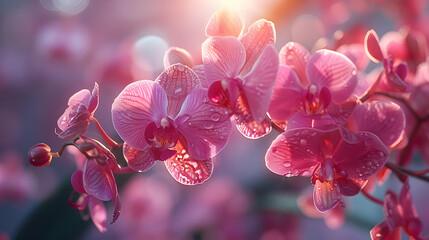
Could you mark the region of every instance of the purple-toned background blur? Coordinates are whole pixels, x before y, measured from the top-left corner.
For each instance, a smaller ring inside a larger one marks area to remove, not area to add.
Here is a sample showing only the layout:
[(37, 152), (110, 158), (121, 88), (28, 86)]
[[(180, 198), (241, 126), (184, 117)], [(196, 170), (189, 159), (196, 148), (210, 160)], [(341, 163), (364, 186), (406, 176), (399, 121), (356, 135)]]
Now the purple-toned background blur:
[[(288, 41), (297, 41), (311, 50), (319, 38), (332, 39), (336, 30), (342, 29), (346, 32), (356, 26), (366, 29), (375, 29), (380, 36), (397, 28), (390, 10), (369, 0), (306, 0), (300, 1), (286, 0), (109, 0), (1, 0), (0, 8), (0, 240), (11, 238), (23, 230), (22, 225), (35, 209), (60, 186), (62, 182), (70, 177), (76, 166), (72, 155), (67, 153), (48, 167), (35, 169), (26, 160), (27, 149), (35, 143), (46, 142), (56, 152), (63, 143), (54, 133), (58, 117), (62, 114), (71, 95), (84, 87), (91, 90), (95, 81), (100, 84), (100, 105), (95, 115), (108, 133), (118, 140), (113, 128), (110, 111), (113, 100), (128, 83), (142, 79), (154, 79), (163, 69), (163, 54), (171, 45), (187, 49), (197, 63), (201, 62), (201, 44), (206, 38), (204, 31), (207, 21), (218, 8), (228, 6), (237, 7), (243, 16), (247, 27), (255, 20), (264, 18), (275, 22), (277, 33), (277, 51)], [(260, 140), (246, 140), (235, 129), (227, 146), (216, 159), (214, 176), (202, 185), (191, 187), (181, 185), (172, 179), (165, 168), (159, 164), (148, 172), (139, 174), (120, 189), (124, 212), (115, 224), (109, 225), (107, 233), (99, 233), (91, 223), (79, 239), (335, 239), (368, 239), (370, 229), (383, 219), (382, 209), (358, 195), (347, 200), (347, 222), (337, 230), (328, 229), (322, 219), (311, 219), (304, 216), (297, 207), (296, 197), (311, 184), (308, 178), (287, 179), (272, 173), (265, 167), (264, 158), (266, 150), (278, 133), (274, 132)], [(428, 184), (411, 179), (412, 194), (425, 228), (423, 235), (429, 235), (429, 209), (425, 206)], [(399, 184), (394, 178), (375, 193), (382, 197), (386, 188), (398, 189)], [(96, 128), (91, 124), (88, 135), (97, 137)], [(54, 225), (56, 219), (38, 219)], [(70, 207), (64, 201), (64, 208)], [(60, 211), (56, 217), (62, 218)]]

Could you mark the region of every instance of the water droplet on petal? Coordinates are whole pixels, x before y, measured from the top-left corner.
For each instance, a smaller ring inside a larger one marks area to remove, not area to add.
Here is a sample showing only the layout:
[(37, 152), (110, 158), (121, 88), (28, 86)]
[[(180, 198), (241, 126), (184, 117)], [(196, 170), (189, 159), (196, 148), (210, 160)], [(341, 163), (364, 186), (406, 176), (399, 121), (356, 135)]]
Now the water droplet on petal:
[(184, 69), (185, 69), (183, 65), (177, 65), (177, 69), (180, 71), (184, 71)]
[(209, 122), (205, 122), (204, 124), (204, 128), (207, 129), (213, 129), (214, 125), (213, 123)]
[(301, 145), (307, 145), (307, 140), (305, 139), (301, 139), (300, 141)]
[(291, 165), (291, 163), (289, 162), (285, 162), (283, 165), (286, 167), (290, 167)]
[(178, 88), (173, 92), (176, 94), (180, 93), (181, 91), (182, 93), (182, 88), (180, 87)]
[(214, 121), (219, 121), (221, 117), (221, 114), (220, 114), (216, 112), (215, 112), (211, 114), (211, 119)]

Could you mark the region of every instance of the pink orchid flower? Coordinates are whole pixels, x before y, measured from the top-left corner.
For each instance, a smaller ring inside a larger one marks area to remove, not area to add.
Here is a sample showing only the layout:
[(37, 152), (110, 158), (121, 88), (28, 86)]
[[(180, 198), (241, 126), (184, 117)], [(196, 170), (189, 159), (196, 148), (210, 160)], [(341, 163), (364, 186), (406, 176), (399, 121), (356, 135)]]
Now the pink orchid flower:
[(89, 126), (91, 117), (93, 117), (94, 113), (98, 106), (99, 102), (99, 88), (96, 82), (91, 94), (90, 90), (84, 89), (76, 93), (70, 97), (68, 103), (68, 107), (59, 119), (58, 118), (57, 124), (61, 131), (58, 135), (60, 138), (67, 139), (72, 138), (78, 135), (82, 134), (86, 132)]
[(288, 129), (299, 127), (314, 127), (324, 129), (333, 127), (344, 124), (350, 115), (355, 105), (356, 101), (346, 101), (351, 98), (357, 82), (357, 71), (356, 67), (348, 58), (341, 54), (330, 50), (319, 50), (311, 57), (306, 49), (297, 43), (291, 42), (285, 45), (280, 51), (279, 56), (281, 65), (270, 104), (268, 112), (273, 121), (283, 123), (287, 122)]
[(201, 88), (197, 75), (189, 68), (181, 64), (175, 64), (165, 69), (156, 81), (144, 80), (130, 84), (121, 92), (112, 105), (112, 117), (114, 126), (117, 132), (126, 143), (124, 147), (124, 155), (130, 167), (139, 171), (145, 171), (152, 167), (157, 160), (164, 161), (169, 172), (176, 180), (184, 184), (195, 184), (202, 183), (210, 177), (213, 169), (213, 157), (219, 153), (225, 145), (231, 132), (231, 125), (228, 111), (211, 103), (208, 99), (207, 91)]
[(119, 217), (121, 210), (121, 205), (115, 179), (114, 180), (113, 172), (119, 172), (120, 168), (116, 162), (115, 156), (99, 142), (93, 139), (81, 135), (82, 141), (79, 142), (81, 150), (86, 152), (86, 154), (92, 158), (86, 158), (83, 165), (82, 170), (78, 170), (73, 174), (71, 179), (72, 185), (75, 191), (80, 194), (76, 202), (72, 201), (73, 195), (70, 197), (69, 202), (72, 206), (79, 210), (83, 210), (88, 206), (90, 211), (91, 217), (97, 228), (102, 232), (106, 231), (105, 222), (106, 224), (106, 211), (102, 201), (112, 201), (114, 208), (112, 219), (110, 223), (114, 223)]
[(383, 71), (379, 81), (375, 83), (378, 89), (385, 91), (391, 91), (404, 92), (408, 91), (408, 86), (406, 82), (406, 78), (408, 73), (408, 69), (405, 62), (398, 64), (394, 64), (394, 60), (392, 56), (385, 57), (381, 49), (378, 36), (374, 30), (368, 31), (364, 41), (366, 53), (371, 60), (376, 63), (381, 62), (383, 63)]
[(369, 132), (362, 132), (354, 133), (337, 128), (329, 131), (324, 131), (311, 128), (300, 128), (288, 130), (277, 137), (271, 145), (265, 157), (267, 167), (274, 173), (288, 177), (299, 176), (312, 176), (312, 181), (314, 188), (313, 199), (315, 206), (319, 211), (324, 212), (333, 208), (339, 203), (343, 204), (342, 196), (352, 196), (358, 194), (365, 181), (381, 169), (387, 161), (388, 152), (386, 148), (376, 135)]
[(246, 33), (242, 34), (243, 21), (236, 17), (227, 10), (220, 10), (212, 16), (206, 28), (206, 34), (211, 37), (202, 44), (204, 76), (208, 86), (210, 100), (218, 105), (228, 109), (234, 114), (238, 130), (246, 137), (254, 139), (267, 135), (271, 130), (270, 122), (266, 115), (278, 69), (278, 59), (273, 45), (276, 37), (273, 23), (262, 19), (257, 21), (251, 25)]
[(375, 240), (378, 239), (385, 239), (400, 240), (402, 235), (401, 226), (407, 235), (413, 240), (424, 239), (419, 236), (423, 228), (422, 222), (420, 220), (411, 197), (409, 184), (407, 179), (404, 183), (400, 192), (399, 196), (394, 193), (390, 190), (386, 192), (383, 209), (386, 220), (377, 225), (370, 231), (371, 239)]

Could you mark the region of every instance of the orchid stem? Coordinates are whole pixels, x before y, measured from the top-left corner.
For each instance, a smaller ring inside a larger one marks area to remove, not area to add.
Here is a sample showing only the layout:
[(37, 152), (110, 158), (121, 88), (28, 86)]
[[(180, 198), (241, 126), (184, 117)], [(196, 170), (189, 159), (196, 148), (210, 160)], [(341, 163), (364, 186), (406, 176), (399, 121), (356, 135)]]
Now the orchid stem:
[(361, 190), (362, 194), (368, 199), (374, 203), (382, 206), (384, 205), (384, 201), (383, 201), (379, 199), (374, 197), (367, 192), (365, 188), (364, 188), (362, 189)]
[[(429, 172), (429, 170), (424, 170), (420, 172), (415, 172), (402, 167), (391, 162), (387, 162), (384, 166), (392, 170), (400, 179), (402, 182), (402, 178), (401, 175), (409, 175), (409, 176), (417, 178), (424, 181), (429, 182), (429, 177), (427, 176), (422, 176), (426, 173)], [(423, 174), (421, 173), (424, 172)]]
[(127, 166), (128, 167), (122, 167), (118, 170), (113, 170), (113, 173), (120, 174), (128, 173), (137, 172), (137, 171)]
[(104, 140), (110, 147), (114, 148), (118, 145), (113, 139), (109, 137), (102, 127), (99, 122), (95, 117), (91, 117), (90, 120), (92, 120), (96, 126), (97, 128), (97, 129)]

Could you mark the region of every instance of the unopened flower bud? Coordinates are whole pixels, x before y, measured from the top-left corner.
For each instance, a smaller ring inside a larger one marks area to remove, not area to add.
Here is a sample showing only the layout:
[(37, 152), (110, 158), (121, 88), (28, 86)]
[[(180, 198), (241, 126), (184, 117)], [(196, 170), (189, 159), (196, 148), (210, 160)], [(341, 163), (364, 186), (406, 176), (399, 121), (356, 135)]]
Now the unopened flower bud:
[(51, 149), (48, 145), (43, 143), (40, 143), (33, 146), (32, 146), (28, 152), (28, 160), (30, 164), (36, 167), (42, 167), (48, 165), (51, 161), (52, 158)]

